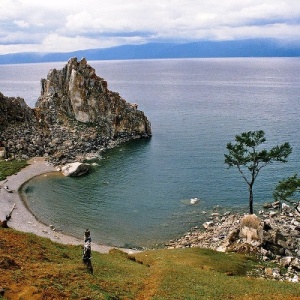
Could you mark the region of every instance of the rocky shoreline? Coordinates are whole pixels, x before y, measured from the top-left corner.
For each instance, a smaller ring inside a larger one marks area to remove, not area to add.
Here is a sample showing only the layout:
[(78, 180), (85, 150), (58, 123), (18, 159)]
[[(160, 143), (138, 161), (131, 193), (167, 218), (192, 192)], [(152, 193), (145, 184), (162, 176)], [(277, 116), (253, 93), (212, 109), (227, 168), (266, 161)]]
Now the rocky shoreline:
[(77, 58), (71, 58), (62, 70), (50, 70), (46, 79), (41, 80), (41, 94), (37, 101), (34, 109), (29, 108), (23, 98), (6, 97), (0, 93), (0, 147), (6, 148), (6, 157), (26, 159), (34, 157), (44, 157), (54, 165), (62, 165), (76, 161), (82, 161), (90, 154), (96, 154), (106, 149), (112, 148), (122, 143), (135, 139), (151, 137), (151, 125), (144, 113), (137, 109), (137, 105), (126, 102), (118, 93), (110, 91), (107, 87), (107, 82), (102, 78), (96, 75), (95, 70), (83, 59), (77, 62)]
[(99, 135), (96, 127), (89, 127), (83, 124), (73, 125), (72, 130), (67, 126), (59, 125), (55, 124), (49, 129), (50, 133), (46, 134), (41, 133), (36, 127), (28, 124), (16, 124), (10, 126), (0, 133), (0, 140), (6, 149), (8, 154), (14, 158), (26, 160), (35, 157), (43, 157), (53, 165), (62, 165), (77, 161), (83, 161), (92, 156), (100, 156), (102, 152), (134, 139), (138, 139), (142, 137), (132, 134), (131, 136), (110, 138), (110, 137)]
[(259, 212), (258, 216), (254, 215), (247, 215), (231, 214), (230, 212), (222, 213), (214, 212), (210, 217), (210, 221), (205, 222), (202, 228), (198, 227), (194, 227), (182, 237), (176, 240), (172, 240), (165, 246), (169, 249), (195, 247), (207, 248), (224, 252), (233, 252), (254, 255), (270, 265), (264, 268), (260, 268), (248, 275), (264, 278), (272, 279), (281, 281), (300, 282), (300, 214), (292, 207), (284, 205), (281, 211), (279, 211), (279, 204), (276, 202), (267, 206), (268, 208)]

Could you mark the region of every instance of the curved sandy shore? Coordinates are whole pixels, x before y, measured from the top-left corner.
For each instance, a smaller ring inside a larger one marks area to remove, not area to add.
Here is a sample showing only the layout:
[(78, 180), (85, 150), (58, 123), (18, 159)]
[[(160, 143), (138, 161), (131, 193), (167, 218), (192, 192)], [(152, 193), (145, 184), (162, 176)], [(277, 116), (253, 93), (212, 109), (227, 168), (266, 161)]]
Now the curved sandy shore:
[[(79, 245), (83, 245), (83, 239), (81, 240), (74, 237), (63, 234), (63, 233), (54, 231), (48, 226), (39, 222), (29, 211), (24, 204), (18, 192), (21, 186), (32, 177), (44, 174), (51, 172), (56, 171), (55, 167), (49, 164), (42, 158), (34, 158), (29, 161), (29, 165), (16, 174), (8, 177), (6, 180), (0, 182), (0, 220), (4, 220), (6, 216), (11, 210), (15, 203), (15, 208), (12, 214), (12, 218), (8, 223), (9, 227), (13, 228), (20, 231), (33, 233), (39, 236), (50, 238), (53, 241), (64, 244)], [(92, 251), (95, 251), (103, 253), (108, 253), (113, 247), (92, 243)], [(13, 192), (11, 193), (4, 189), (5, 185)], [(127, 252), (135, 252), (128, 249), (121, 249)]]

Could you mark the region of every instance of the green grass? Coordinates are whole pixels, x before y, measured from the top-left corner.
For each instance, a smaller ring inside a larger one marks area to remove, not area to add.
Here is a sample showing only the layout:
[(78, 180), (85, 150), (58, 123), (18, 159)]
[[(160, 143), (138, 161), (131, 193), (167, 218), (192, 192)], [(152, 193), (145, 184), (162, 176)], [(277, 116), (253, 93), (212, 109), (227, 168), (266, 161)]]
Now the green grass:
[(10, 161), (0, 160), (0, 180), (4, 180), (7, 177), (14, 174), (18, 172), (23, 168), (28, 165), (26, 161), (24, 160), (14, 160)]
[[(300, 299), (300, 284), (296, 284), (246, 277), (247, 271), (257, 267), (260, 263), (251, 257), (232, 253), (221, 253), (210, 250), (197, 248), (168, 250), (164, 249), (141, 252), (133, 255), (129, 255), (119, 250), (111, 250), (109, 254), (93, 253), (92, 261), (95, 274), (91, 275), (82, 263), (82, 246), (67, 246), (51, 242), (49, 239), (41, 238), (31, 234), (20, 233), (11, 229), (0, 229), (0, 270), (1, 286), (8, 290), (8, 295), (21, 295), (25, 299), (32, 299), (33, 295), (40, 295), (41, 299), (49, 299), (46, 297), (53, 297), (57, 299), (89, 299), (149, 299), (153, 300), (168, 299), (188, 300), (197, 299)], [(16, 264), (9, 269), (1, 268), (1, 261), (5, 256), (14, 260)], [(28, 297), (23, 296), (25, 292), (29, 293)]]
[(296, 296), (300, 295), (300, 286), (292, 284), (251, 278), (246, 277), (246, 273), (257, 266), (258, 262), (254, 259), (246, 256), (232, 253), (221, 253), (210, 250), (195, 248), (190, 249), (166, 250), (157, 250), (150, 253), (144, 252), (135, 256), (136, 258), (151, 266), (152, 273), (150, 277), (155, 278), (155, 289), (152, 289), (152, 299), (238, 299), (291, 299)]

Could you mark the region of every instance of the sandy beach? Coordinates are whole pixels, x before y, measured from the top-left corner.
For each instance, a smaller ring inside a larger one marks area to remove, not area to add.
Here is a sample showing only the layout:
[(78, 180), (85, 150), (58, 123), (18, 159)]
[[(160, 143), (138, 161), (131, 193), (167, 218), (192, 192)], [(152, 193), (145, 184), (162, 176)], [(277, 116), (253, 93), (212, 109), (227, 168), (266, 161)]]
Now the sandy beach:
[[(31, 178), (43, 174), (47, 177), (47, 173), (57, 171), (55, 167), (46, 162), (43, 158), (34, 158), (29, 161), (29, 165), (18, 173), (11, 176), (5, 180), (0, 182), (0, 219), (2, 222), (15, 204), (15, 208), (13, 211), (11, 220), (8, 222), (8, 226), (17, 230), (20, 231), (33, 233), (39, 236), (46, 237), (58, 243), (76, 245), (83, 245), (83, 238), (81, 240), (53, 230), (48, 226), (39, 222), (29, 211), (24, 204), (18, 192), (21, 186)], [(95, 251), (107, 254), (112, 247), (92, 243), (92, 251)], [(129, 249), (121, 249), (129, 253), (134, 252)], [(6, 185), (12, 193), (4, 188)]]

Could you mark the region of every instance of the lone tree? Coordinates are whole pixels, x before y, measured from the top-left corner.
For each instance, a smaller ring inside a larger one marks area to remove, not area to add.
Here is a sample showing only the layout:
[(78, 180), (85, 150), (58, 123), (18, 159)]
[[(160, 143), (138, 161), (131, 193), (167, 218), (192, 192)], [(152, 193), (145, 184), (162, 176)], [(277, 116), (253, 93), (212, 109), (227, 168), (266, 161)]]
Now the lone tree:
[(278, 183), (273, 194), (273, 196), (275, 200), (284, 201), (295, 205), (295, 209), (300, 213), (299, 207), (300, 197), (300, 179), (297, 174), (294, 174), (293, 176), (286, 178)]
[(227, 148), (229, 153), (225, 155), (225, 162), (229, 167), (236, 166), (248, 186), (249, 194), (249, 204), (250, 214), (253, 214), (253, 185), (261, 169), (269, 164), (276, 161), (279, 162), (287, 162), (287, 158), (292, 151), (291, 146), (287, 143), (271, 148), (269, 151), (264, 149), (260, 150), (261, 146), (266, 140), (264, 131), (260, 130), (258, 131), (253, 131), (245, 132), (235, 137), (235, 143), (228, 143), (226, 148)]

